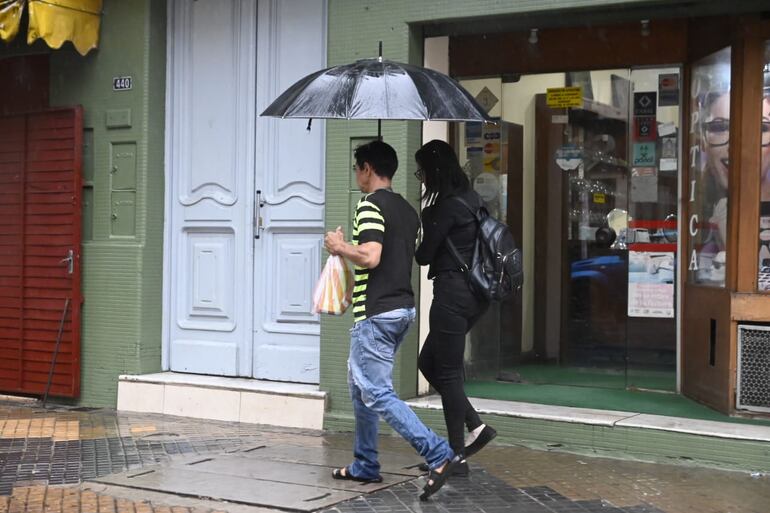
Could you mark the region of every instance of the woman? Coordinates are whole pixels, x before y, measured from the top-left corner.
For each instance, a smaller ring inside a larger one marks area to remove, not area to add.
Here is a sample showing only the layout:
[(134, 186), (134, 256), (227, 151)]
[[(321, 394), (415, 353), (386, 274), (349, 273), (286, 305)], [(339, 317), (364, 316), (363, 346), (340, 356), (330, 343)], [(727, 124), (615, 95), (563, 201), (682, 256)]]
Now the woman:
[[(422, 211), (422, 242), (416, 251), (415, 257), (419, 265), (429, 265), (428, 278), (434, 281), (434, 294), (430, 312), (430, 330), (419, 357), (419, 369), (441, 396), (450, 445), (454, 452), (467, 458), (477, 452), (496, 436), (496, 431), (483, 423), (465, 395), (463, 380), (463, 359), (466, 334), (488, 307), (488, 303), (477, 298), (471, 291), (465, 276), (460, 270), (460, 265), (447, 248), (447, 240), (451, 240), (465, 263), (470, 263), (478, 228), (472, 211), (457, 198), (463, 198), (474, 210), (481, 205), (481, 198), (471, 188), (468, 179), (462, 170), (452, 148), (444, 141), (432, 140), (414, 154), (418, 168), (416, 175), (424, 186), (423, 199), (427, 206)], [(467, 475), (468, 467), (464, 459), (453, 473)], [(467, 446), (464, 441), (463, 423), (470, 432)]]

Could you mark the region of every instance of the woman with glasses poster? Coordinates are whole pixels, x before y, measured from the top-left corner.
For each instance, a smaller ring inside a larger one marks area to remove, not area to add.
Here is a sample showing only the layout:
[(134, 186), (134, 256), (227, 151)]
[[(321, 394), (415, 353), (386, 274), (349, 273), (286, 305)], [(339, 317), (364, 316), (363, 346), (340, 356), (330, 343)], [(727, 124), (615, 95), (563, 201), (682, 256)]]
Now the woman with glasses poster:
[(688, 269), (694, 276), (693, 282), (715, 286), (723, 286), (725, 279), (729, 171), (730, 79), (730, 49), (728, 48), (710, 56), (694, 67), (693, 75), (691, 111), (693, 115), (693, 129), (690, 136), (691, 183), (689, 193), (690, 212), (689, 225), (691, 244)]

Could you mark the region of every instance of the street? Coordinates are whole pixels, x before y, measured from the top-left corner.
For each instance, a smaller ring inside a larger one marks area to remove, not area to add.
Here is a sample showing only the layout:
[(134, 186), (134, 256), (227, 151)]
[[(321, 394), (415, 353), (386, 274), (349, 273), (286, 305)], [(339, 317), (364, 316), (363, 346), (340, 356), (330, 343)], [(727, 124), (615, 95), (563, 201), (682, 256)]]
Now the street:
[(114, 410), (58, 407), (41, 408), (36, 402), (0, 402), (0, 513), (257, 513), (270, 511), (383, 512), (499, 512), (728, 513), (767, 513), (770, 502), (770, 477), (703, 468), (635, 462), (492, 444), (472, 460), (470, 477), (455, 477), (427, 503), (417, 500), (424, 479), (415, 468), (420, 458), (397, 437), (381, 436), (380, 454), (384, 482), (376, 485), (331, 480), (331, 468), (349, 463), (352, 436), (246, 424), (217, 422), (151, 414), (121, 413)]

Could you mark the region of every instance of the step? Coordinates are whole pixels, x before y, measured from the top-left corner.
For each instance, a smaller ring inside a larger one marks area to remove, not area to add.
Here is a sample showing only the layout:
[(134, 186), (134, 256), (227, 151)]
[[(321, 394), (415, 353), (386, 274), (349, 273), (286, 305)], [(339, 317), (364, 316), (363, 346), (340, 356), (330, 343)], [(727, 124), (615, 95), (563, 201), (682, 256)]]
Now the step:
[[(743, 424), (693, 419), (629, 412), (546, 405), (520, 402), (470, 398), (471, 403), (479, 413), (512, 417), (612, 427), (625, 427), (658, 430), (729, 439), (748, 440), (762, 442), (770, 442), (770, 426)], [(441, 398), (437, 394), (407, 401), (412, 408), (442, 409)]]
[[(474, 398), (469, 400), (484, 419), (497, 429), (499, 443), (520, 444), (528, 447), (656, 462), (661, 462), (765, 473), (770, 472), (770, 426), (692, 419), (631, 412), (604, 410)], [(442, 432), (444, 422), (440, 396), (433, 395), (414, 399), (407, 402), (429, 426)], [(341, 429), (333, 423), (341, 424), (333, 412), (328, 412), (326, 426), (332, 429)]]
[(319, 390), (317, 385), (277, 382), (243, 378), (211, 376), (170, 372), (119, 376), (117, 406), (118, 411), (155, 413), (196, 418), (249, 423), (318, 430), (322, 429), (326, 403), (326, 393)]

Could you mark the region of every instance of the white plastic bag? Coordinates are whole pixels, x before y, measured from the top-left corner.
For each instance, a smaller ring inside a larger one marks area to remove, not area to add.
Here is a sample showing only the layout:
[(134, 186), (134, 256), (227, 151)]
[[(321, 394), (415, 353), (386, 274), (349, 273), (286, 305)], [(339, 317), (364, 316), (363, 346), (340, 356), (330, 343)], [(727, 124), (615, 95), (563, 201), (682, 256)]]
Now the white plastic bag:
[(341, 256), (330, 255), (328, 258), (313, 292), (313, 312), (318, 313), (325, 313), (335, 315), (342, 315), (352, 303), (352, 295), (354, 283), (353, 274)]

